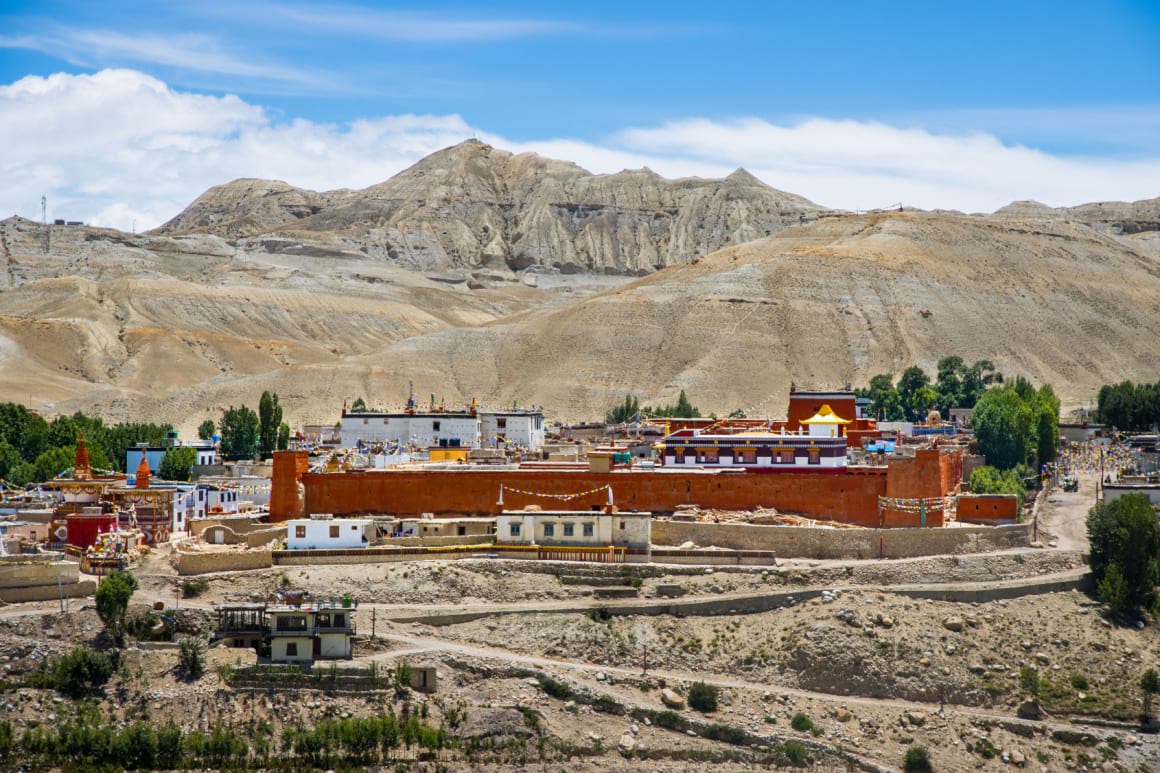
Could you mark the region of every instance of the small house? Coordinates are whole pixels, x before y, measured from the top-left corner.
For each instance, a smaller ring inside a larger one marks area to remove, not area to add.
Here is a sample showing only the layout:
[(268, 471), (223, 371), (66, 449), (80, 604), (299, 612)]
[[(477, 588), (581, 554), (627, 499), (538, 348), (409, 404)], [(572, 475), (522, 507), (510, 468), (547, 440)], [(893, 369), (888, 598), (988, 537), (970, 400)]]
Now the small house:
[(262, 659), (277, 663), (309, 663), (321, 659), (350, 659), (353, 655), (353, 646), (356, 630), (353, 617), (358, 603), (348, 598), (339, 600), (305, 601), (300, 603), (256, 604), (228, 604), (218, 607), (218, 624), (212, 639), (222, 641), (226, 646), (253, 649)]
[(616, 547), (649, 548), (651, 543), (651, 512), (620, 512), (611, 507), (603, 511), (547, 511), (535, 510), (505, 511), (497, 517), (496, 544), (595, 547)]
[(309, 518), (287, 521), (287, 550), (329, 550), (363, 548), (368, 546), (375, 536), (376, 528), (373, 519), (337, 519), (330, 515), (313, 515)]

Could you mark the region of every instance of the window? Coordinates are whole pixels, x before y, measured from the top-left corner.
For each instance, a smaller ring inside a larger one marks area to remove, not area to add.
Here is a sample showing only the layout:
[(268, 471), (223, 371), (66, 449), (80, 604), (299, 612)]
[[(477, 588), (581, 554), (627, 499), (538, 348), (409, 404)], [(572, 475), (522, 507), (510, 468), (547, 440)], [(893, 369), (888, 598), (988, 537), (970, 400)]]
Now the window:
[(778, 452), (777, 453), (775, 459), (776, 463), (781, 464), (794, 464), (794, 454), (792, 450), (783, 450)]
[(433, 421), (432, 426), (433, 431), (435, 432), (439, 432), (441, 428), (441, 422), (439, 421)]
[(296, 642), (286, 643), (286, 657), (298, 657), (298, 647)]
[(515, 537), (519, 537), (521, 534), (521, 524), (517, 523), (513, 523), (509, 525), (510, 536)]
[(357, 524), (353, 524), (349, 527), (352, 531), (356, 531), (358, 528)]
[(362, 421), (364, 425), (368, 424), (369, 423), (369, 419), (365, 418)]
[(338, 539), (340, 536), (340, 525), (329, 525), (329, 537), (332, 539)]
[(815, 447), (808, 448), (808, 463), (812, 465), (816, 465), (820, 464), (820, 449)]
[(506, 429), (506, 418), (497, 418), (497, 428), (502, 429)]
[(345, 613), (336, 613), (333, 617), (333, 627), (338, 628), (345, 628), (346, 626)]
[(584, 523), (583, 526), (583, 536), (588, 537), (594, 536), (594, 525), (591, 523)]
[(625, 530), (626, 528), (626, 521), (622, 519), (622, 520), (619, 521), (619, 529), (621, 530)]
[(330, 613), (320, 613), (316, 616), (315, 627), (320, 628), (327, 628), (331, 627)]
[(574, 524), (563, 524), (563, 536), (568, 537), (574, 537)]
[(276, 618), (276, 630), (281, 631), (305, 631), (307, 628), (306, 617), (303, 615), (281, 615)]
[(306, 536), (306, 525), (297, 525), (295, 528), (295, 537), (299, 539), (304, 539)]
[(711, 449), (701, 449), (698, 454), (700, 462), (714, 464), (718, 462), (718, 449), (713, 448)]
[(756, 464), (756, 449), (739, 449), (734, 451), (735, 463), (748, 464)]
[(551, 523), (547, 523), (543, 525), (543, 533), (545, 537), (551, 537), (555, 535), (555, 525)]

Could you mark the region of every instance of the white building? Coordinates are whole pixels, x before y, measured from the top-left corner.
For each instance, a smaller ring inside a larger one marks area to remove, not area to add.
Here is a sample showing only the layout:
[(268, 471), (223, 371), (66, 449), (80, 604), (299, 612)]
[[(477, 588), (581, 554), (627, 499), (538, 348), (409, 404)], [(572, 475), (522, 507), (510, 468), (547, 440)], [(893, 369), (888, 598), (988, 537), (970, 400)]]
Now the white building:
[(852, 422), (841, 418), (826, 404), (817, 414), (800, 422), (802, 428), (797, 432), (754, 430), (731, 432), (687, 428), (671, 433), (658, 444), (666, 467), (745, 468), (766, 470), (832, 472), (844, 470), (847, 465), (847, 441), (843, 428)]
[(651, 513), (628, 512), (566, 511), (546, 511), (524, 510), (520, 511), (505, 511), (497, 517), (496, 544), (602, 547), (612, 546), (639, 548), (648, 548), (651, 543)]
[(514, 410), (510, 411), (484, 411), (479, 413), (483, 447), (516, 446), (532, 450), (538, 449), (543, 446), (545, 439), (545, 426), (542, 412), (530, 410)]
[(328, 550), (362, 548), (367, 547), (375, 535), (374, 521), (369, 519), (336, 519), (329, 515), (315, 515), (307, 519), (287, 520), (287, 550)]
[(218, 454), (216, 444), (211, 440), (191, 440), (187, 441), (173, 440), (172, 445), (160, 446), (150, 446), (142, 444), (126, 449), (126, 471), (135, 471), (138, 467), (143, 453), (153, 476), (159, 473), (161, 461), (168, 450), (172, 447), (189, 447), (195, 450), (196, 455), (195, 466), (202, 466), (213, 465)]
[(352, 657), (355, 633), (354, 615), (357, 602), (347, 598), (342, 600), (316, 601), (294, 604), (225, 604), (218, 607), (218, 623), (213, 636), (213, 640), (221, 640), (226, 647), (251, 648), (262, 658), (271, 662), (309, 663), (317, 659), (348, 659)]
[(360, 441), (365, 445), (388, 444), (392, 446), (426, 448), (442, 446), (449, 447), (480, 447), (481, 423), (478, 415), (467, 412), (395, 413), (361, 412), (357, 413), (345, 412), (341, 418), (340, 443), (346, 447), (355, 447)]

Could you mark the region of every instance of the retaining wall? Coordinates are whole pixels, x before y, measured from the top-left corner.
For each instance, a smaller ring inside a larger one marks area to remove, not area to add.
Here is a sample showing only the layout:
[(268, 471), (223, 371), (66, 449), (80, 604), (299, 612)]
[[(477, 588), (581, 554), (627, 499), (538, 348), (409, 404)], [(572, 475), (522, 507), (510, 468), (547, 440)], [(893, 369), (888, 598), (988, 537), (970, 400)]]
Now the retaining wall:
[(28, 557), (13, 556), (0, 563), (0, 589), (24, 588), (51, 584), (55, 595), (59, 571), (60, 582), (66, 584), (76, 583), (79, 578), (79, 564), (69, 561), (56, 562), (32, 559)]
[(10, 587), (0, 589), (0, 601), (8, 603), (54, 600), (59, 597), (68, 598), (77, 598), (89, 596), (95, 593), (96, 585), (94, 581), (88, 580), (81, 582), (63, 583), (58, 587), (55, 580), (50, 584), (33, 586), (29, 587)]
[(781, 558), (864, 559), (882, 556), (889, 558), (905, 558), (944, 554), (978, 553), (1028, 546), (1030, 541), (1031, 523), (995, 527), (860, 529), (842, 529), (740, 524), (721, 524), (656, 520), (652, 525), (653, 544), (678, 546), (690, 541), (701, 547), (713, 546), (742, 550), (770, 550)]
[(174, 556), (173, 563), (179, 575), (184, 576), (217, 572), (270, 568), (273, 564), (271, 551), (256, 551), (232, 552), (179, 553)]

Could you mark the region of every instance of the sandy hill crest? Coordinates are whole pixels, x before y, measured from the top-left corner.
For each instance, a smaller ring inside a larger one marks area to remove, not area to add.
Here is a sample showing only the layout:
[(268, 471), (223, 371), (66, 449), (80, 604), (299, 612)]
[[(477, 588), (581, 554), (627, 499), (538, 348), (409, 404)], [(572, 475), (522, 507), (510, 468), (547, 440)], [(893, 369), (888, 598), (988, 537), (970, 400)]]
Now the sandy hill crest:
[(513, 154), (472, 139), (428, 156), (388, 180), (359, 191), (313, 192), (275, 181), (245, 179), (212, 188), (154, 233), (170, 235), (207, 233), (238, 241), (245, 248), (277, 252), (287, 249), (353, 250), (406, 267), (427, 270), (472, 269), (484, 266), (515, 271), (540, 266), (575, 272), (640, 275), (691, 260), (720, 248), (766, 236), (814, 217), (822, 208), (802, 197), (775, 190), (741, 169), (723, 179), (688, 178), (668, 180), (645, 168), (595, 176), (573, 163), (545, 158), (533, 153)]

